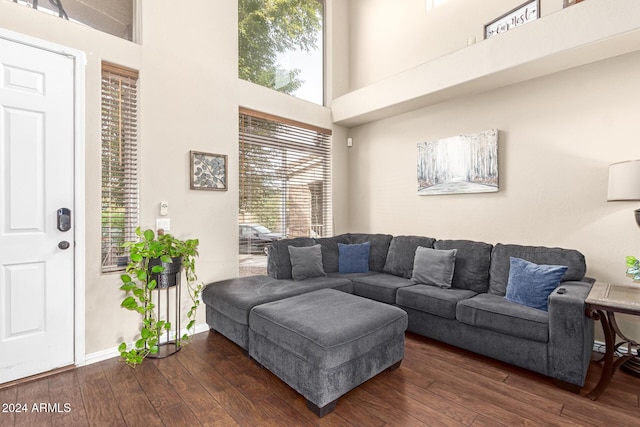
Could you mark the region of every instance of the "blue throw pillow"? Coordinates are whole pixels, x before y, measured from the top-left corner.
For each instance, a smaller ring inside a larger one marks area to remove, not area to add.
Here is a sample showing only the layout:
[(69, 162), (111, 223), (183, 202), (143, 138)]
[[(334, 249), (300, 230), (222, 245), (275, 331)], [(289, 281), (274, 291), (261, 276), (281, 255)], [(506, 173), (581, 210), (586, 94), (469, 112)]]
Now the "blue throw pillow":
[(568, 268), (567, 266), (551, 265), (538, 265), (519, 258), (510, 257), (510, 268), (505, 298), (510, 301), (541, 310), (548, 311), (548, 297), (559, 284)]
[(369, 271), (369, 264), (370, 242), (366, 242), (361, 244), (346, 244), (338, 243), (339, 255), (339, 273), (365, 273)]

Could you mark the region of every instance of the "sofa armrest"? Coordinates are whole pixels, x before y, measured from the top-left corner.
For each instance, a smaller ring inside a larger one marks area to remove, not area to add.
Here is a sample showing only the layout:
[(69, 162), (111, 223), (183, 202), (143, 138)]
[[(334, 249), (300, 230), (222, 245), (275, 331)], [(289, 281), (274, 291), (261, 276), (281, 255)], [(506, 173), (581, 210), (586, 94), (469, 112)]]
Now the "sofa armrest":
[(581, 281), (568, 281), (563, 283), (550, 295), (548, 300), (549, 324), (548, 369), (549, 375), (562, 381), (582, 387), (584, 382), (591, 357), (594, 339), (594, 329), (593, 320), (585, 315), (585, 301), (592, 287), (592, 283)]

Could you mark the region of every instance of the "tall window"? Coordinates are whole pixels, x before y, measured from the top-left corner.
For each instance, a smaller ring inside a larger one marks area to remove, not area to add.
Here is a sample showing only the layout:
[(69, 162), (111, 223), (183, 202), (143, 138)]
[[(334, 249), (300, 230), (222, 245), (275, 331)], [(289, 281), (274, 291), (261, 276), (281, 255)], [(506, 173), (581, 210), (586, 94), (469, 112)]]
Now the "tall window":
[(323, 101), (323, 82), (324, 78), (323, 67), (323, 37), (324, 0), (238, 0), (239, 50), (239, 78), (322, 105)]
[(102, 242), (102, 272), (118, 271), (126, 266), (128, 256), (122, 245), (125, 241), (134, 239), (138, 220), (138, 184), (137, 161), (137, 91), (138, 71), (103, 62), (102, 67), (102, 112), (101, 116), (102, 128), (102, 195), (101, 218)]
[(332, 235), (331, 219), (332, 215), (331, 199), (330, 140), (331, 131), (248, 110), (241, 109), (239, 118), (240, 222), (245, 224), (260, 225), (284, 237), (320, 237)]

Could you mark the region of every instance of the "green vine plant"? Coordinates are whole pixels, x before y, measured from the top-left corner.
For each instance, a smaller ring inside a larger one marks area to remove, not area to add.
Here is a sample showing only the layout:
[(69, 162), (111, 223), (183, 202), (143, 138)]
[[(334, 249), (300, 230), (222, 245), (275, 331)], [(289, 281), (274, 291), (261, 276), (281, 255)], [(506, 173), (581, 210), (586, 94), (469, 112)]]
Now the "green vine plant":
[(158, 319), (152, 297), (152, 292), (157, 286), (157, 274), (161, 273), (166, 269), (161, 265), (154, 265), (149, 268), (151, 260), (159, 259), (164, 263), (172, 263), (174, 258), (182, 258), (182, 265), (185, 271), (191, 305), (187, 313), (188, 321), (185, 334), (175, 337), (176, 346), (187, 345), (194, 332), (195, 318), (200, 302), (200, 294), (203, 287), (203, 283), (198, 283), (195, 267), (195, 258), (199, 255), (197, 250), (199, 243), (199, 239), (180, 240), (159, 230), (157, 238), (153, 230), (148, 229), (143, 232), (139, 226), (135, 231), (140, 240), (133, 242), (125, 242), (123, 246), (129, 249), (130, 261), (124, 273), (120, 277), (122, 283), (120, 289), (125, 292), (125, 297), (121, 303), (121, 307), (139, 313), (142, 317), (142, 325), (140, 331), (140, 338), (136, 340), (133, 347), (128, 349), (125, 341), (119, 345), (118, 350), (124, 362), (133, 367), (142, 363), (147, 356), (157, 354), (163, 332), (168, 333), (171, 329), (171, 323), (165, 320)]
[(640, 260), (633, 256), (627, 256), (626, 259), (627, 270), (626, 273), (627, 275), (631, 276), (634, 281), (640, 281)]

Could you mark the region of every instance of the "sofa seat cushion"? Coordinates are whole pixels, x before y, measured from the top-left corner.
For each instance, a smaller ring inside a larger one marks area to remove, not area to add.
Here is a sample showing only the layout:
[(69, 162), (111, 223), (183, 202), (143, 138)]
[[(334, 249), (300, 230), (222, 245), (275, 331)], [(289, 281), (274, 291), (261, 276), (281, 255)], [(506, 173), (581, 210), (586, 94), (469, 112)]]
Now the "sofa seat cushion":
[(452, 319), (456, 319), (456, 306), (458, 302), (475, 296), (476, 292), (469, 290), (451, 288), (447, 289), (426, 285), (415, 285), (398, 289), (397, 293), (396, 302), (398, 306), (410, 308), (442, 317)]
[(518, 304), (507, 300), (501, 296), (489, 294), (479, 294), (471, 298), (460, 301), (456, 308), (456, 319), (462, 323), (473, 326), (512, 336), (544, 343), (548, 342), (549, 335), (548, 328), (548, 313), (544, 311)]
[(266, 276), (252, 276), (233, 279), (212, 283), (206, 286), (202, 293), (203, 302), (237, 323), (248, 325), (249, 312), (254, 306), (321, 289), (330, 288), (352, 293), (352, 284), (348, 279), (323, 277), (312, 278), (301, 281), (296, 281), (289, 279), (276, 279)]
[(409, 279), (399, 277), (383, 273), (377, 273), (375, 274), (350, 277), (353, 285), (354, 294), (389, 304), (395, 304), (396, 300), (396, 291), (400, 288), (412, 285)]
[(285, 349), (314, 366), (325, 368), (336, 367), (369, 352), (373, 349), (399, 335), (403, 335), (407, 327), (407, 314), (399, 308), (329, 289), (325, 289), (257, 306), (252, 309), (250, 316), (250, 329), (278, 346)]
[(347, 279), (352, 280), (364, 277), (376, 275), (381, 274), (376, 272), (370, 271), (369, 271), (365, 273), (342, 273), (336, 272), (327, 274), (328, 277), (339, 278)]

